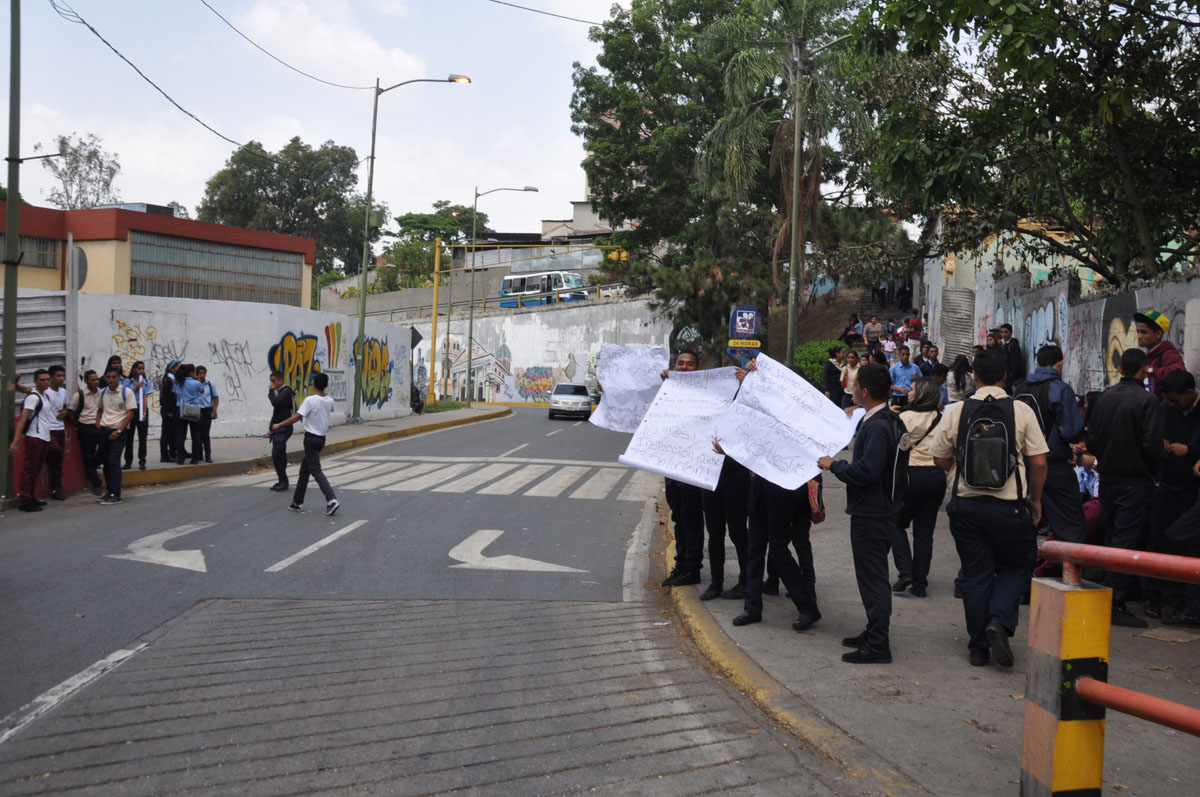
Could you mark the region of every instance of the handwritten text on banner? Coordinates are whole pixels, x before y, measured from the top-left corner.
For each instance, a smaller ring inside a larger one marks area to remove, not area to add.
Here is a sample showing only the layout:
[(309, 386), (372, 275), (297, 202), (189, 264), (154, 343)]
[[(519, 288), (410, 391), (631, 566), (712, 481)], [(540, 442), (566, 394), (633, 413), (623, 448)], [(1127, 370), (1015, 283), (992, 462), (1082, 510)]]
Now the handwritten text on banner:
[(669, 366), (669, 352), (664, 346), (627, 346), (604, 344), (601, 348), (596, 377), (602, 389), (600, 404), (591, 416), (590, 422), (599, 427), (619, 432), (634, 433), (662, 384), (660, 373)]

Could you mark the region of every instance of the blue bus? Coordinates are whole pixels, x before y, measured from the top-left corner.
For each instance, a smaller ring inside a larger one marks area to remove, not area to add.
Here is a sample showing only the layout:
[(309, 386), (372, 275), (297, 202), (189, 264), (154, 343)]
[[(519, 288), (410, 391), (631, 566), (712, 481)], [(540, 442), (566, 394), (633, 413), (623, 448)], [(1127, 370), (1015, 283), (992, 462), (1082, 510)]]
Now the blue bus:
[(508, 308), (550, 304), (558, 302), (585, 300), (588, 296), (583, 277), (577, 273), (565, 271), (551, 271), (538, 273), (518, 274), (509, 274), (502, 279), (500, 290), (500, 306)]

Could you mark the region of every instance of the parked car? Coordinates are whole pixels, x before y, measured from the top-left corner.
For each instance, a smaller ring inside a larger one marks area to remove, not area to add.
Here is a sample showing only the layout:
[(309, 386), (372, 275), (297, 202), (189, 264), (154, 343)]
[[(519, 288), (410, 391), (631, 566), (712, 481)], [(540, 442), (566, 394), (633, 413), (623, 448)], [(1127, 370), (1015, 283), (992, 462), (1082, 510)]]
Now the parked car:
[(549, 399), (548, 419), (553, 419), (557, 416), (563, 415), (587, 418), (590, 417), (593, 405), (592, 398), (586, 386), (577, 384), (559, 383), (554, 387)]

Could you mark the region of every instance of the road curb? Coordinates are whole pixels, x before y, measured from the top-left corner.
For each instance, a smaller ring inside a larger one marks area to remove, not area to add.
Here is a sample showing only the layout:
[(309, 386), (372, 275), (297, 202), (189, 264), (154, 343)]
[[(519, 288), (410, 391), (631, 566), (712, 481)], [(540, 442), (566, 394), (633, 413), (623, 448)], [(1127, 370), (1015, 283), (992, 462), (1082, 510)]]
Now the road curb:
[[(825, 717), (816, 709), (770, 675), (735, 642), (727, 634), (699, 599), (696, 588), (675, 587), (670, 589), (671, 602), (681, 624), (704, 657), (769, 716), (796, 736), (813, 751), (831, 761), (859, 785), (877, 793), (895, 797), (931, 794), (926, 789), (848, 732)], [(658, 514), (666, 530), (667, 543), (662, 552), (665, 568), (669, 572), (675, 549), (673, 531), (664, 500), (659, 499)]]
[[(271, 466), (270, 454), (264, 454), (259, 457), (192, 465), (187, 464), (173, 468), (161, 468), (144, 471), (125, 471), (122, 480), (124, 487), (144, 486), (239, 474), (251, 469)], [(324, 446), (323, 455), (338, 453), (350, 449), (452, 427), (499, 418), (511, 415), (511, 409), (506, 408), (494, 412), (482, 413), (477, 416), (435, 421), (422, 425), (378, 432), (351, 439), (332, 442)], [(288, 462), (295, 465), (303, 459), (303, 450), (293, 450), (288, 453)]]

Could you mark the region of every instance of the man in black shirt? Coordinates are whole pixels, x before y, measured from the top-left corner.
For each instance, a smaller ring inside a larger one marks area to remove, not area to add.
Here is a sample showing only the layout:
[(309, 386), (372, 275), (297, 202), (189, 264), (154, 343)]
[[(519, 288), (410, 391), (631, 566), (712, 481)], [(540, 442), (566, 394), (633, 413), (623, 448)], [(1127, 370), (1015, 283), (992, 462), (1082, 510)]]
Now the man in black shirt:
[[(274, 370), (269, 376), (270, 389), (268, 394), (273, 410), (269, 428), (281, 423), (291, 417), (295, 410), (294, 396), (290, 387), (285, 384), (282, 372)], [(272, 460), (279, 480), (270, 489), (277, 492), (283, 492), (290, 489), (286, 470), (287, 464), (287, 443), (292, 434), (293, 428), (289, 425), (267, 433), (267, 437), (272, 440)]]

